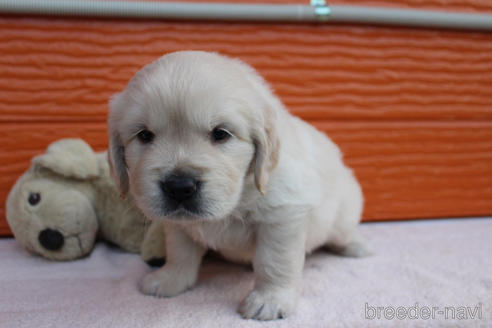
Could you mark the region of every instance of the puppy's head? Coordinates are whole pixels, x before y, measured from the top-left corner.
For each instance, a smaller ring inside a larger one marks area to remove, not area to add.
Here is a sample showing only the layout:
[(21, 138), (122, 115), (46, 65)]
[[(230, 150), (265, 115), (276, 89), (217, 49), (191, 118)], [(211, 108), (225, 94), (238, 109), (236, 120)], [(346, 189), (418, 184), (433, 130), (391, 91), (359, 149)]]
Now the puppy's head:
[(275, 131), (275, 113), (281, 105), (278, 99), (274, 97), (261, 77), (250, 67), (239, 61), (211, 53), (186, 51), (168, 54), (141, 69), (130, 81), (124, 91), (114, 96), (110, 103), (109, 127), (110, 147), (109, 154), (113, 176), (120, 191), (123, 195), (130, 191), (145, 214), (150, 218), (189, 219), (220, 219), (225, 217), (237, 207), (246, 190), (250, 192), (256, 188), (264, 194), (269, 176), (276, 164), (278, 151), (278, 142)]

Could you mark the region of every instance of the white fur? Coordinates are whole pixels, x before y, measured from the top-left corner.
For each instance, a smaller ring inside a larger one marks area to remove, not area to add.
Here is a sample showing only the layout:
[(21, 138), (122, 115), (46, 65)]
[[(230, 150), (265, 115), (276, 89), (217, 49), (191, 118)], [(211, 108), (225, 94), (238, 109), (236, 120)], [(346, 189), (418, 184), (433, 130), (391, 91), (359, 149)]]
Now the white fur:
[[(138, 205), (149, 218), (156, 220), (165, 219), (167, 251), (167, 263), (165, 267), (145, 277), (142, 284), (143, 293), (159, 296), (174, 296), (195, 285), (202, 256), (207, 249), (217, 250), (231, 260), (253, 262), (255, 274), (255, 288), (242, 302), (239, 311), (246, 318), (269, 320), (287, 316), (293, 312), (298, 298), (305, 254), (323, 245), (333, 246), (342, 252), (348, 249), (347, 255), (358, 253), (351, 250), (358, 242), (356, 229), (360, 220), (363, 201), (361, 190), (351, 171), (343, 163), (341, 153), (335, 144), (322, 133), (289, 113), (260, 76), (249, 66), (239, 61), (215, 54), (189, 51), (169, 54), (148, 65), (136, 74), (125, 90), (112, 99), (109, 126), (113, 174), (123, 193), (128, 189), (136, 199)], [(202, 216), (183, 213), (167, 215), (160, 211), (163, 201), (156, 181), (175, 168), (194, 169), (206, 183), (201, 193), (207, 210)], [(225, 125), (233, 135), (225, 144), (212, 144), (208, 134), (217, 125)], [(155, 133), (152, 144), (142, 144), (135, 136), (141, 125)]]

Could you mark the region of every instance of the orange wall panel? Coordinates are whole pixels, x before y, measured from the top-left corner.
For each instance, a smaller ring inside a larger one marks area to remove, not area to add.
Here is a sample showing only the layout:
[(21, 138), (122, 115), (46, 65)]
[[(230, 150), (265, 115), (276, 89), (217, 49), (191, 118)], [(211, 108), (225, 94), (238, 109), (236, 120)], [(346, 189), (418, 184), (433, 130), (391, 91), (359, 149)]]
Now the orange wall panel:
[(346, 26), (280, 24), (180, 23), (59, 19), (3, 18), (0, 22), (0, 115), (2, 121), (105, 119), (108, 96), (122, 89), (130, 77), (142, 66), (167, 52), (185, 49), (200, 49), (220, 52), (241, 58), (253, 65), (268, 79), (282, 99), (294, 113), (306, 118), (353, 119), (491, 119), (490, 92), (492, 85), (492, 33), (457, 32)]
[[(471, 124), (456, 122), (429, 122), (418, 125), (411, 123), (386, 123), (311, 121), (315, 126), (329, 135), (339, 144), (345, 155), (346, 163), (353, 168), (362, 185), (366, 200), (364, 215), (365, 220), (381, 220), (386, 219), (467, 216), (478, 216), (492, 214), (492, 122), (478, 122)], [(105, 150), (107, 146), (106, 123), (90, 122), (45, 124), (41, 123), (26, 123), (7, 125), (0, 131), (0, 158), (2, 162), (0, 169), (0, 199), (6, 199), (8, 189), (28, 166), (32, 157), (42, 152), (50, 142), (61, 138), (82, 136), (98, 151)], [(9, 232), (5, 222), (0, 221), (0, 234)], [(4, 218), (4, 206), (0, 210), (0, 215)]]
[[(4, 217), (5, 197), (16, 178), (27, 167), (32, 156), (41, 152), (51, 141), (64, 137), (82, 136), (100, 151), (107, 146), (105, 126), (108, 97), (121, 89), (141, 66), (168, 52), (186, 49), (215, 51), (241, 58), (255, 67), (269, 80), (276, 92), (292, 112), (311, 122), (330, 135), (341, 147), (362, 183), (366, 199), (365, 220), (484, 215), (492, 215), (492, 45), (492, 33), (344, 25), (237, 23), (211, 22), (167, 22), (155, 20), (0, 16), (0, 164), (0, 234), (9, 232)], [(368, 5), (492, 13), (492, 2), (483, 0), (432, 0), (424, 2), (417, 0), (375, 0), (361, 3)], [(300, 0), (254, 1), (253, 2), (306, 3)], [(341, 0), (329, 3), (358, 4), (350, 0)]]

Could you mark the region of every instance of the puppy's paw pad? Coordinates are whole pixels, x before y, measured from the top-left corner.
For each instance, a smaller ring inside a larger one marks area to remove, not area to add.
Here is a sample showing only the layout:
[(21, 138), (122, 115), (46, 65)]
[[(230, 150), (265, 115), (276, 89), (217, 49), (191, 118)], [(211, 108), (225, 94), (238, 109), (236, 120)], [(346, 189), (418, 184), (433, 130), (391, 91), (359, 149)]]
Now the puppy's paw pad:
[(176, 275), (174, 275), (167, 271), (162, 269), (161, 269), (154, 272), (147, 274), (143, 279), (141, 283), (141, 290), (143, 294), (150, 295), (160, 297), (170, 297), (175, 296), (183, 292), (188, 287), (186, 283), (183, 279)]
[(242, 302), (238, 310), (244, 319), (268, 320), (272, 320), (284, 318), (293, 312), (295, 305), (295, 297), (291, 297), (283, 298), (287, 295), (283, 295), (272, 293), (266, 293), (260, 292), (253, 290)]

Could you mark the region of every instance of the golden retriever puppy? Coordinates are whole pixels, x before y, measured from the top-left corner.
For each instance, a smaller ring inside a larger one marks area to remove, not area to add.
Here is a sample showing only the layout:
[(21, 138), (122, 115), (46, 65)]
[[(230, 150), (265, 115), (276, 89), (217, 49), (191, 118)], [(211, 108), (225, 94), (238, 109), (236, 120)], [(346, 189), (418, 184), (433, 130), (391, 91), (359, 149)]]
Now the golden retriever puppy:
[(343, 164), (342, 155), (336, 145), (322, 133), (289, 113), (254, 69), (240, 61), (212, 53), (193, 51), (184, 51), (165, 55), (137, 72), (123, 91), (111, 98), (109, 120), (110, 160), (114, 178), (121, 193), (131, 192), (141, 210), (152, 220), (164, 220), (167, 248), (167, 262), (164, 267), (147, 275), (141, 285), (142, 293), (163, 297), (175, 296), (196, 284), (201, 258), (207, 249), (214, 249), (233, 261), (252, 262), (255, 276), (254, 288), (238, 308), (243, 317), (268, 320), (286, 317), (294, 311), (299, 295), (305, 254), (323, 245), (332, 246), (344, 255), (357, 256), (362, 252), (356, 232), (364, 202), (361, 190), (351, 171)]

